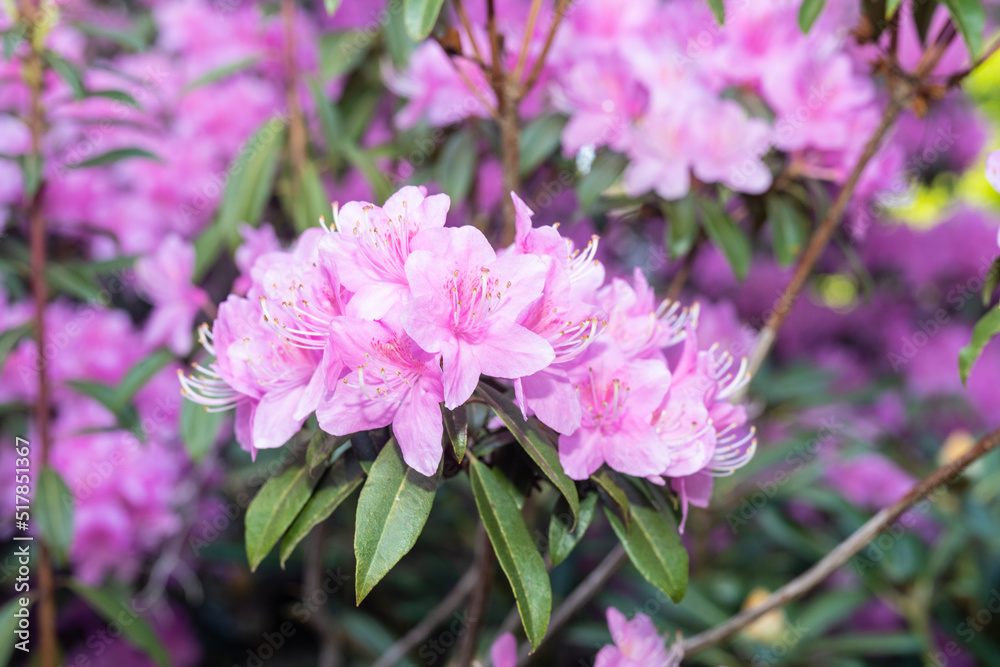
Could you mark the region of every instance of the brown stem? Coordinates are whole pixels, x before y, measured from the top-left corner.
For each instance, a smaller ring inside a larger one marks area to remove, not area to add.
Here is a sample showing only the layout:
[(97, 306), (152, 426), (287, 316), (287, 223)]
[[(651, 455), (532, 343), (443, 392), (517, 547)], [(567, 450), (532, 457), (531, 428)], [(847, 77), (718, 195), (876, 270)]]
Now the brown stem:
[(473, 50), (476, 60), (483, 67), (484, 60), (472, 28), (471, 23), (465, 11), (461, 0), (455, 0), (454, 5), (460, 21), (463, 25)]
[(451, 591), (409, 632), (391, 646), (371, 667), (392, 667), (418, 646), (425, 641), (430, 634), (450, 617), (470, 594), (479, 578), (479, 572), (474, 564), (457, 583)]
[[(48, 295), (46, 268), (46, 252), (45, 221), (42, 206), (42, 188), (40, 183), (28, 204), (32, 291), (35, 304), (34, 320), (39, 362), (38, 367), (38, 393), (35, 405), (35, 415), (39, 436), (39, 465), (43, 470), (48, 463), (50, 442), (50, 389), (47, 373), (45, 313)], [(33, 33), (39, 22), (45, 20), (32, 0), (24, 0), (18, 4), (21, 18), (29, 26), (28, 37), (31, 48), (23, 64), (25, 80), (30, 90), (30, 103), (28, 123), (31, 137), (31, 153), (41, 179), (42, 141), (45, 131), (45, 116), (41, 101), (44, 69), (42, 56)], [(39, 661), (40, 667), (56, 667), (58, 660), (58, 641), (56, 623), (55, 585), (49, 548), (40, 537), (38, 568), (40, 644)]]
[(535, 26), (541, 6), (543, 0), (533, 0), (529, 13), (525, 29), (522, 45), (513, 75), (514, 80), (519, 81), (523, 72)]
[(475, 584), (470, 597), (466, 621), (467, 623), (458, 652), (456, 663), (458, 667), (470, 667), (475, 654), (479, 632), (486, 613), (495, 564), (495, 559), (492, 545), (484, 528), (480, 526), (477, 532), (476, 554), (474, 568), (476, 575)]
[(947, 484), (974, 462), (1000, 444), (1000, 428), (978, 441), (974, 447), (953, 462), (942, 466), (918, 483), (902, 498), (890, 507), (882, 510), (806, 572), (777, 590), (760, 604), (737, 615), (721, 625), (685, 640), (683, 646), (685, 654), (692, 654), (723, 641), (765, 614), (801, 596), (823, 581), (887, 528), (908, 509), (940, 486)]
[(289, 115), (289, 157), (293, 169), (292, 188), (293, 198), (299, 198), (301, 185), (300, 176), (305, 168), (308, 159), (307, 140), (297, 85), (295, 50), (295, 0), (283, 0), (282, 8), (285, 36), (285, 50), (284, 55), (286, 74), (286, 93)]
[[(516, 213), (510, 193), (519, 191), (520, 185), (520, 130), (517, 104), (512, 96), (505, 93), (500, 99), (499, 124), (501, 139), (502, 171), (502, 183), (503, 187), (501, 200), (503, 224), (501, 244), (507, 246), (514, 242), (515, 236)], [(505, 85), (509, 93), (511, 86)]]
[(538, 58), (535, 62), (528, 77), (520, 88), (518, 94), (518, 99), (521, 99), (528, 94), (540, 75), (549, 52), (552, 46), (558, 28), (566, 13), (571, 0), (559, 0), (554, 17), (549, 28), (543, 48)]

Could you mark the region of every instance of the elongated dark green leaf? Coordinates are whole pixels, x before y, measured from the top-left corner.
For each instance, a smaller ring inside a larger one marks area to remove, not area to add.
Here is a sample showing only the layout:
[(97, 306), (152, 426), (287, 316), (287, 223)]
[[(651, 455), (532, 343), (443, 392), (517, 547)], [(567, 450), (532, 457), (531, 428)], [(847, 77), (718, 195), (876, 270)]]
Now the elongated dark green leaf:
[(565, 116), (551, 114), (541, 116), (527, 123), (523, 129), (520, 139), (520, 176), (525, 177), (532, 173), (550, 156), (557, 150), (560, 144), (560, 137), (567, 120)]
[(0, 333), (0, 367), (5, 362), (7, 357), (18, 344), (25, 337), (32, 331), (33, 325), (29, 322)]
[(91, 90), (86, 93), (87, 97), (100, 97), (113, 100), (137, 108), (140, 106), (133, 96), (123, 91), (108, 89), (102, 90)]
[(687, 588), (688, 576), (688, 556), (678, 534), (676, 524), (663, 513), (645, 505), (633, 503), (630, 508), (632, 523), (631, 530), (627, 529), (615, 514), (605, 509), (605, 513), (634, 565), (649, 582), (678, 602), (683, 598)]
[(212, 70), (192, 81), (183, 88), (182, 94), (186, 94), (196, 89), (225, 79), (233, 75), (244, 71), (254, 66), (258, 63), (258, 58), (246, 58)]
[(435, 26), (443, 4), (443, 0), (404, 0), (404, 21), (407, 33), (414, 41), (420, 41), (427, 38)]
[(128, 159), (137, 158), (148, 159), (156, 161), (162, 161), (158, 156), (146, 150), (133, 147), (127, 148), (115, 149), (71, 165), (73, 169), (104, 166)]
[(580, 178), (576, 186), (576, 191), (582, 208), (587, 211), (597, 202), (600, 197), (618, 178), (624, 170), (628, 160), (622, 154), (604, 151), (597, 154), (589, 171)]
[(719, 26), (724, 25), (725, 19), (725, 13), (724, 0), (707, 0), (709, 6)]
[(307, 464), (312, 472), (323, 464), (327, 462), (336, 451), (345, 451), (350, 448), (351, 436), (334, 436), (317, 429), (307, 448), (306, 458)]
[(76, 66), (68, 62), (58, 54), (52, 51), (46, 51), (44, 55), (45, 59), (52, 69), (56, 71), (72, 90), (74, 98), (78, 100), (83, 99), (85, 95), (85, 89), (82, 77)]
[(26, 200), (31, 200), (37, 192), (41, 182), (41, 174), (43, 162), (42, 158), (36, 153), (27, 153), (21, 160), (23, 176), (24, 195)]
[(548, 439), (530, 422), (525, 422), (520, 411), (507, 396), (485, 384), (480, 384), (477, 391), (497, 414), (515, 437), (519, 443), (568, 502), (575, 520), (579, 513), (579, 496), (574, 482), (565, 473), (559, 460), (558, 452)]
[(327, 197), (316, 167), (312, 161), (307, 161), (302, 167), (301, 171), (292, 179), (290, 196), (285, 203), (297, 229), (300, 233), (311, 227), (317, 226), (321, 217), (326, 217), (331, 208), (331, 203)]
[(1000, 282), (1000, 256), (994, 261), (984, 280), (982, 292), (982, 300), (983, 306), (988, 306), (991, 302), (993, 293)]
[(471, 136), (463, 132), (458, 132), (449, 138), (442, 150), (439, 160), (436, 166), (436, 171), (443, 190), (455, 202), (464, 200), (470, 189), (475, 171), (477, 154), (474, 142)]
[(182, 404), (180, 430), (182, 440), (189, 455), (194, 462), (201, 462), (210, 451), (219, 437), (221, 427), (225, 419), (225, 413), (219, 412), (211, 412), (204, 406), (199, 405), (191, 401), (185, 400)]
[(565, 499), (561, 496), (554, 509), (549, 526), (549, 551), (553, 567), (567, 558), (577, 544), (581, 540), (590, 524), (594, 515), (598, 497), (598, 493), (590, 493), (581, 500), (579, 515), (574, 527), (573, 515)]
[(442, 407), (445, 428), (459, 463), (463, 461), (467, 447), (468, 441), (468, 418), (466, 408), (464, 405), (452, 410)]
[(136, 31), (122, 30), (114, 29), (91, 23), (77, 23), (75, 27), (85, 34), (96, 38), (105, 39), (131, 51), (143, 51), (147, 46), (145, 38)]
[(165, 349), (160, 348), (137, 363), (131, 368), (115, 389), (118, 407), (123, 407), (134, 397), (136, 393), (164, 367), (173, 360), (172, 354)]
[(993, 308), (977, 322), (974, 328), (970, 344), (961, 350), (959, 356), (959, 369), (963, 385), (966, 382), (973, 366), (986, 346), (992, 338), (1000, 334), (1000, 308)]
[[(90, 587), (72, 578), (67, 584), (69, 588), (86, 601), (88, 605), (106, 621), (121, 627), (121, 632), (126, 640), (153, 660), (159, 667), (170, 667), (171, 661), (167, 652), (156, 634), (146, 620), (137, 614), (136, 606), (127, 599), (109, 590)], [(128, 619), (129, 623), (122, 619)]]
[(591, 476), (591, 480), (595, 482), (607, 495), (623, 519), (628, 529), (631, 525), (630, 502), (625, 492), (618, 483), (607, 470), (601, 470)]
[(803, 33), (808, 33), (822, 11), (825, 4), (825, 0), (803, 0), (799, 10), (798, 17), (799, 26)]
[(766, 204), (768, 219), (772, 227), (772, 232), (775, 256), (781, 266), (787, 266), (794, 262), (800, 252), (807, 238), (807, 223), (803, 214), (791, 203), (776, 195), (768, 198)]
[(263, 124), (243, 146), (239, 155), (229, 166), (225, 176), (227, 180), (222, 204), (217, 218), (195, 243), (196, 251), (195, 280), (200, 279), (213, 264), (225, 241), (235, 244), (239, 240), (238, 223), (243, 222), (256, 226), (270, 196), (281, 153), (287, 124), (284, 118), (274, 116)]
[(511, 585), (527, 636), (533, 647), (537, 647), (545, 636), (551, 611), (551, 586), (544, 562), (531, 538), (520, 511), (493, 471), (470, 454), (469, 470), (471, 485), (479, 513), (497, 558)]
[(247, 510), (245, 521), (246, 527), (246, 548), (251, 570), (254, 571), (294, 521), (308, 500), (317, 480), (310, 477), (307, 466), (294, 466), (266, 482), (251, 503)]
[(354, 70), (364, 59), (374, 41), (364, 30), (348, 30), (325, 33), (320, 39), (320, 64), (322, 80), (328, 80), (345, 75)]
[(383, 448), (369, 471), (367, 480), (358, 501), (355, 538), (357, 604), (361, 602), (373, 588), (414, 545), (428, 518), (440, 479), (440, 471), (433, 477), (427, 477), (407, 466), (403, 460), (401, 451), (395, 439), (391, 439)]
[(985, 25), (985, 15), (981, 0), (942, 0), (952, 17), (956, 26), (966, 42), (972, 60), (976, 59), (982, 51), (983, 45), (983, 33)]
[(60, 560), (65, 561), (73, 534), (73, 498), (66, 484), (58, 473), (47, 465), (41, 471), (37, 480), (33, 505), (34, 515), (46, 541)]
[(684, 198), (673, 202), (661, 201), (661, 208), (667, 223), (667, 236), (666, 243), (672, 258), (676, 259), (685, 255), (692, 249), (698, 232), (696, 209), (694, 194), (688, 193)]
[(280, 563), (282, 568), (296, 547), (316, 525), (329, 518), (341, 503), (351, 495), (364, 479), (364, 474), (356, 458), (351, 452), (337, 461), (326, 471), (317, 487), (283, 538), (280, 550)]
[(81, 393), (95, 399), (115, 414), (121, 428), (137, 433), (142, 434), (137, 413), (132, 405), (126, 401), (122, 407), (117, 393), (114, 388), (88, 381), (68, 380), (66, 384)]
[(748, 270), (751, 257), (751, 248), (749, 240), (745, 234), (716, 201), (707, 199), (702, 201), (703, 220), (706, 232), (710, 238), (723, 252), (738, 279), (743, 281)]
[[(15, 645), (26, 640), (14, 633), (18, 630), (19, 620), (17, 614), (21, 613), (22, 607), (20, 603), (22, 597), (28, 598), (28, 605), (23, 609), (29, 609), (33, 600), (32, 595), (16, 594), (13, 598), (6, 602), (0, 610), (0, 665), (10, 665)], [(30, 648), (34, 646), (30, 627), (23, 631), (27, 633), (27, 639), (25, 645)]]

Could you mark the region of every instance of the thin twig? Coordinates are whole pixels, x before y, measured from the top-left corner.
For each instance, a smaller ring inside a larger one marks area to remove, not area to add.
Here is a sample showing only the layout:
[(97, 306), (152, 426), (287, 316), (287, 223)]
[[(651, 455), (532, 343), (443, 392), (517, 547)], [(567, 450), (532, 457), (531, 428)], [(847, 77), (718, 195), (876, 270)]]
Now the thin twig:
[(470, 594), (478, 579), (477, 569), (474, 564), (463, 576), (446, 596), (425, 616), (421, 622), (395, 643), (374, 663), (371, 667), (392, 667), (414, 649), (426, 640), (430, 634), (453, 614)]
[(516, 81), (520, 81), (524, 68), (538, 15), (541, 8), (542, 0), (533, 0), (529, 13), (525, 29), (522, 45), (514, 71), (513, 78)]
[(982, 65), (1000, 49), (1000, 37), (998, 35), (980, 57), (968, 68), (951, 76), (948, 81), (949, 87), (953, 87), (958, 85), (968, 76)]
[(469, 601), (467, 619), (467, 625), (463, 632), (462, 641), (459, 647), (456, 661), (457, 667), (469, 667), (475, 655), (478, 637), (486, 613), (490, 590), (496, 561), (491, 543), (485, 529), (481, 525), (477, 532), (475, 562), (476, 581)]
[[(45, 222), (41, 199), (42, 185), (38, 185), (28, 205), (32, 288), (35, 308), (34, 321), (39, 361), (37, 370), (38, 392), (35, 408), (35, 419), (39, 435), (39, 468), (44, 469), (48, 462), (50, 443), (50, 389), (47, 370), (45, 314), (48, 296), (46, 269), (46, 253)], [(23, 74), (30, 91), (30, 106), (28, 122), (31, 141), (31, 152), (41, 180), (42, 142), (45, 131), (45, 118), (41, 100), (44, 69), (39, 43), (34, 34), (39, 22), (46, 20), (37, 14), (38, 9), (32, 0), (24, 0), (18, 4), (21, 18), (30, 27), (28, 38), (30, 49), (23, 65)], [(40, 538), (40, 556), (38, 564), (40, 639), (40, 667), (56, 667), (58, 659), (58, 640), (56, 623), (55, 584), (48, 545)]]
[(740, 613), (721, 625), (687, 639), (683, 643), (684, 654), (692, 654), (723, 641), (765, 614), (805, 594), (842, 566), (888, 527), (908, 509), (940, 486), (949, 483), (970, 465), (1000, 444), (1000, 428), (976, 442), (975, 446), (953, 462), (942, 466), (918, 483), (902, 498), (890, 507), (882, 510), (806, 572), (780, 588), (758, 605)]
[(534, 64), (528, 77), (521, 86), (518, 93), (518, 99), (523, 99), (530, 91), (539, 77), (552, 45), (559, 26), (564, 17), (569, 4), (569, 0), (559, 0), (554, 17), (548, 31), (543, 48)]
[[(604, 559), (572, 592), (552, 614), (548, 629), (542, 643), (554, 636), (564, 627), (573, 616), (603, 588), (628, 557), (622, 544), (618, 544)], [(527, 643), (520, 649), (518, 667), (522, 667), (529, 663), (531, 648)]]
[(472, 27), (461, 0), (455, 0), (454, 4), (456, 11), (469, 39), (477, 62), (484, 67), (484, 60), (477, 41), (473, 32)]

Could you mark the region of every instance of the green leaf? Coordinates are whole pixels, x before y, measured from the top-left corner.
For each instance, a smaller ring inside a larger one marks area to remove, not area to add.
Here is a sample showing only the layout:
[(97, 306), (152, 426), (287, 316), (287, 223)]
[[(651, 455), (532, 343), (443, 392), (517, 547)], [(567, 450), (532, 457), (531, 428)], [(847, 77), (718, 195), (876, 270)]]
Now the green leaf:
[(939, 4), (936, 0), (925, 0), (922, 2), (916, 2), (911, 5), (914, 17), (914, 22), (916, 26), (921, 45), (926, 44), (930, 26)]
[(719, 26), (724, 25), (725, 19), (725, 13), (724, 0), (707, 0), (709, 6)]
[(264, 123), (243, 146), (238, 157), (230, 164), (224, 176), (228, 179), (217, 219), (195, 243), (196, 251), (195, 280), (200, 279), (214, 263), (224, 241), (235, 242), (238, 238), (238, 225), (241, 221), (256, 226), (271, 195), (286, 131), (287, 119), (275, 115)]
[(825, 0), (803, 0), (798, 13), (798, 20), (801, 31), (805, 34), (809, 32), (818, 17), (822, 11), (825, 4)]
[(133, 365), (124, 378), (120, 381), (115, 389), (116, 407), (120, 409), (126, 406), (134, 397), (136, 393), (162, 369), (173, 360), (172, 354), (164, 348), (160, 348)]
[(137, 158), (150, 159), (156, 161), (162, 161), (158, 156), (146, 150), (133, 147), (127, 148), (115, 149), (71, 165), (70, 168), (75, 169), (109, 165), (126, 159)]
[(64, 80), (73, 92), (74, 99), (79, 100), (85, 98), (85, 89), (82, 77), (76, 66), (67, 61), (54, 51), (45, 51), (44, 58), (51, 68), (57, 72), (60, 77)]
[(334, 14), (341, 4), (343, 0), (324, 0), (324, 5), (327, 13), (330, 17)]
[(306, 458), (306, 462), (311, 472), (329, 460), (335, 451), (346, 451), (350, 446), (351, 436), (333, 436), (318, 428), (307, 447)]
[(468, 443), (468, 420), (466, 408), (463, 404), (454, 410), (449, 410), (442, 406), (443, 418), (445, 429), (454, 450), (459, 464), (463, 461), (466, 451)]
[(787, 266), (795, 261), (807, 239), (807, 222), (804, 216), (795, 205), (787, 201), (779, 195), (768, 197), (766, 204), (768, 219), (771, 225), (775, 255), (780, 266)]
[(225, 79), (233, 75), (246, 70), (254, 66), (259, 62), (258, 58), (251, 57), (242, 59), (230, 64), (216, 68), (210, 71), (185, 85), (182, 91), (182, 95), (189, 93), (196, 89)]
[(156, 634), (146, 620), (139, 616), (133, 603), (121, 596), (106, 589), (92, 588), (75, 579), (70, 579), (67, 583), (68, 587), (87, 602), (89, 606), (106, 621), (120, 627), (123, 635), (126, 640), (153, 660), (159, 667), (170, 667), (171, 661), (167, 652)]
[(41, 175), (43, 160), (38, 154), (33, 153), (29, 153), (23, 156), (22, 163), (24, 193), (25, 199), (29, 201), (33, 199), (39, 188), (41, 181)]
[(627, 164), (627, 159), (621, 154), (602, 150), (595, 158), (589, 172), (581, 177), (576, 186), (576, 191), (582, 209), (589, 210), (598, 200), (602, 194), (617, 180), (624, 170)]
[(986, 346), (994, 336), (1000, 334), (1000, 308), (994, 308), (983, 316), (974, 327), (970, 344), (961, 350), (959, 356), (959, 371), (964, 386), (973, 366)]
[(511, 585), (527, 636), (532, 646), (537, 648), (544, 637), (548, 626), (551, 609), (551, 586), (544, 561), (534, 544), (521, 514), (513, 500), (491, 469), (470, 455), (469, 469), (471, 485), (479, 513), (497, 558)]
[[(31, 595), (21, 594), (16, 595), (0, 608), (0, 665), (11, 665), (11, 657), (15, 648), (15, 644), (21, 640), (15, 633), (18, 629), (19, 619), (15, 614), (21, 609), (20, 600), (23, 596), (29, 598), (29, 603), (25, 608), (29, 608), (34, 599)], [(29, 638), (29, 648), (33, 646), (31, 639)], [(26, 630), (30, 633), (30, 627)]]
[(983, 306), (988, 306), (991, 302), (993, 293), (1000, 282), (1000, 256), (994, 261), (984, 280), (982, 292), (982, 300)]
[(901, 4), (903, 0), (888, 0), (886, 6), (886, 10), (885, 15), (886, 19), (891, 19)]
[(307, 161), (298, 175), (295, 183), (297, 195), (292, 202), (294, 210), (293, 218), (297, 229), (300, 233), (311, 227), (317, 226), (321, 217), (325, 217), (331, 209), (331, 203), (328, 198), (316, 167), (312, 161)]
[(983, 45), (983, 33), (985, 25), (985, 13), (980, 0), (942, 0), (952, 17), (957, 28), (964, 38), (972, 60), (976, 59), (982, 51)]
[(434, 28), (443, 5), (443, 0), (404, 0), (404, 21), (407, 33), (412, 40), (419, 41), (426, 39)]
[(90, 23), (77, 23), (76, 28), (85, 34), (89, 36), (107, 40), (116, 44), (119, 46), (132, 51), (142, 51), (146, 49), (147, 45), (146, 40), (140, 35), (130, 31), (114, 29), (99, 25)]
[(605, 509), (606, 514), (615, 532), (633, 563), (645, 579), (668, 595), (676, 602), (680, 602), (686, 592), (688, 579), (688, 556), (678, 534), (676, 525), (672, 518), (646, 505), (632, 503), (630, 509), (632, 521), (631, 530), (627, 530), (615, 514)]
[(246, 549), (251, 570), (254, 571), (293, 522), (309, 499), (316, 480), (310, 478), (308, 467), (290, 467), (279, 475), (269, 480), (260, 490), (247, 509), (245, 520), (246, 528)]
[(349, 454), (340, 459), (326, 471), (317, 487), (283, 538), (280, 550), (280, 562), (282, 569), (296, 547), (316, 525), (329, 518), (341, 503), (351, 495), (364, 479), (363, 471), (354, 455)]
[(326, 33), (320, 37), (320, 66), (322, 80), (328, 81), (347, 74), (355, 69), (364, 59), (374, 40), (362, 30), (346, 30)]
[(110, 89), (92, 90), (86, 93), (87, 97), (100, 97), (117, 101), (132, 107), (136, 108), (140, 107), (139, 103), (129, 94), (123, 91)]
[(717, 201), (707, 199), (702, 201), (703, 220), (706, 232), (709, 237), (723, 252), (738, 279), (743, 280), (746, 276), (749, 266), (752, 252), (749, 240), (745, 234), (725, 211)]
[(73, 497), (68, 487), (59, 474), (49, 466), (44, 466), (37, 480), (33, 505), (35, 517), (46, 541), (60, 561), (65, 561), (73, 536)]
[(427, 477), (406, 465), (399, 447), (394, 438), (385, 445), (372, 466), (358, 502), (354, 545), (357, 560), (356, 573), (356, 592), (358, 604), (404, 555), (412, 549), (428, 518), (440, 479), (440, 471), (432, 477)]
[(454, 202), (464, 200), (469, 192), (476, 170), (477, 151), (472, 137), (462, 131), (451, 136), (444, 146), (436, 166), (437, 179), (440, 183), (443, 190)]
[(523, 448), (568, 502), (575, 520), (578, 516), (580, 507), (578, 493), (574, 482), (564, 472), (556, 449), (548, 439), (530, 422), (524, 422), (520, 409), (504, 394), (483, 383), (475, 390), (498, 415)]
[(590, 493), (582, 499), (579, 511), (579, 518), (574, 521), (574, 517), (565, 499), (560, 497), (553, 511), (549, 527), (549, 551), (553, 567), (567, 558), (586, 532), (593, 518), (598, 497), (598, 493)]
[(211, 450), (218, 438), (225, 418), (225, 412), (210, 412), (206, 406), (199, 405), (186, 399), (181, 407), (180, 431), (182, 440), (189, 455), (195, 463), (200, 463)]
[(552, 114), (541, 116), (531, 121), (524, 126), (520, 138), (520, 177), (526, 177), (533, 173), (544, 161), (558, 149), (562, 131), (567, 122), (567, 118), (561, 115)]
[(604, 491), (620, 513), (622, 518), (625, 522), (627, 529), (631, 526), (630, 502), (625, 492), (607, 469), (599, 471), (591, 476), (591, 480), (597, 484), (600, 489)]
[(677, 259), (687, 254), (692, 248), (697, 237), (698, 229), (694, 194), (688, 193), (684, 198), (671, 202), (661, 200), (661, 209), (667, 222), (667, 243), (671, 257)]
[(0, 366), (2, 366), (11, 352), (19, 343), (22, 339), (32, 332), (33, 328), (33, 324), (29, 322), (7, 330), (0, 334)]

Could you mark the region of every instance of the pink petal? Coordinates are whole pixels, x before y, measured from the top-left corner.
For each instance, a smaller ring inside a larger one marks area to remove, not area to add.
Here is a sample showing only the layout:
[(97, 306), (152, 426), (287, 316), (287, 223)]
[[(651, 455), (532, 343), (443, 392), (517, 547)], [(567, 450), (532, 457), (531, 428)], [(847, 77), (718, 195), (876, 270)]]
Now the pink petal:
[(293, 418), (305, 388), (301, 385), (274, 390), (267, 392), (257, 406), (253, 419), (253, 445), (258, 449), (280, 448), (299, 431), (304, 420)]
[(602, 436), (598, 432), (580, 427), (574, 434), (559, 436), (559, 451), (560, 461), (567, 475), (572, 479), (581, 480), (586, 479), (592, 474), (605, 462), (601, 445)]
[(443, 426), (440, 405), (440, 392), (428, 391), (423, 379), (411, 389), (401, 403), (393, 421), (393, 430), (402, 451), (404, 460), (410, 467), (429, 477), (435, 474), (442, 458), (443, 451), (442, 446)]
[(493, 667), (516, 667), (517, 661), (517, 643), (515, 637), (510, 633), (505, 633), (498, 638), (491, 647), (490, 654)]
[(471, 346), (483, 372), (494, 377), (505, 378), (516, 378), (536, 373), (549, 365), (555, 357), (552, 347), (545, 339), (517, 324), (503, 319), (492, 318), (487, 322), (486, 330), (479, 338), (479, 342)]

